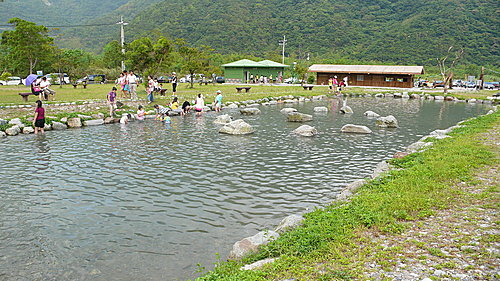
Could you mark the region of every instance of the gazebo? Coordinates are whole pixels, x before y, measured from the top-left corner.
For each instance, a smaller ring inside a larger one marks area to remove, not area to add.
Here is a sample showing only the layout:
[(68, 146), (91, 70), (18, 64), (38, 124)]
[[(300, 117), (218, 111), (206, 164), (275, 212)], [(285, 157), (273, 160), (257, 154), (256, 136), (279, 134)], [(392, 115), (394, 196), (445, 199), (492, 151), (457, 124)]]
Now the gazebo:
[(282, 77), (285, 68), (290, 66), (269, 60), (264, 60), (258, 62), (246, 59), (243, 59), (238, 61), (233, 62), (222, 65), (224, 69), (224, 74), (226, 82), (233, 83), (244, 83), (249, 82), (251, 76), (255, 77), (258, 76), (264, 76), (268, 77), (272, 76), (274, 78)]

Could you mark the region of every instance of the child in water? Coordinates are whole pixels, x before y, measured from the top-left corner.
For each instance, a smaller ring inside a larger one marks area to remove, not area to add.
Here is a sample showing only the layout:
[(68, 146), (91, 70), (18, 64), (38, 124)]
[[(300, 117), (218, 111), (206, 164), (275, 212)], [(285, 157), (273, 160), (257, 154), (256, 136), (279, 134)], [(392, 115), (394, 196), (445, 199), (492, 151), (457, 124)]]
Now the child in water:
[(142, 105), (139, 105), (137, 113), (137, 120), (141, 120), (141, 121), (145, 119), (145, 114), (146, 114), (144, 109)]

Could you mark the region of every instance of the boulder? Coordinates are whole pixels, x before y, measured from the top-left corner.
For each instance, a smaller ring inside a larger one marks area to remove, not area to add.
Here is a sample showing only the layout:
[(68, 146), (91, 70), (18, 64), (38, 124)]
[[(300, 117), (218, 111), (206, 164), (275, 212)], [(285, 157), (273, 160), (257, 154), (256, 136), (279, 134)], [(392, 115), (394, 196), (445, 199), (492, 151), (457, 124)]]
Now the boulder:
[(14, 125), (14, 126), (5, 130), (5, 133), (10, 136), (14, 136), (19, 134), (21, 131), (21, 127), (17, 126), (19, 125)]
[(105, 117), (106, 116), (102, 113), (96, 113), (98, 114), (94, 114), (93, 113), (92, 118), (97, 119), (104, 119)]
[(364, 114), (364, 116), (371, 117), (380, 117), (380, 115), (372, 111), (366, 111)]
[(67, 125), (61, 122), (57, 122), (55, 121), (53, 122), (52, 123), (52, 129), (55, 130), (62, 130), (67, 129)]
[(292, 112), (287, 115), (287, 120), (290, 122), (303, 122), (312, 121), (314, 116), (310, 115), (297, 112)]
[(257, 108), (243, 108), (239, 110), (242, 115), (256, 115), (261, 113), (261, 111)]
[(447, 101), (454, 101), (455, 98), (452, 96), (446, 96), (443, 98)]
[(104, 119), (104, 123), (107, 124), (115, 123), (115, 118), (112, 117), (108, 117)]
[(368, 93), (364, 95), (364, 97), (369, 98), (373, 97), (372, 96), (372, 95)]
[(95, 119), (91, 120), (87, 120), (82, 123), (86, 126), (91, 126), (102, 125), (104, 124), (104, 120), (102, 119)]
[(393, 96), (395, 98), (402, 98), (402, 93), (394, 93)]
[(385, 95), (381, 93), (377, 93), (376, 95), (375, 93), (375, 98), (383, 98), (384, 96)]
[(0, 138), (5, 138), (7, 135), (4, 131), (0, 131)]
[(341, 128), (341, 132), (346, 133), (352, 133), (367, 134), (371, 134), (372, 132), (368, 127), (360, 125), (346, 124)]
[(411, 97), (407, 94), (409, 93), (403, 93), (402, 96), (403, 99), (408, 99)]
[(272, 105), (276, 105), (278, 102), (276, 100), (272, 100), (268, 102), (270, 103), (268, 104)]
[(396, 152), (393, 156), (393, 158), (400, 159), (401, 159), (407, 156), (408, 155), (410, 154), (406, 152)]
[(21, 118), (16, 118), (12, 119), (7, 123), (11, 125), (16, 125), (21, 129), (26, 126), (24, 124), (20, 119)]
[(411, 94), (410, 97), (412, 99), (420, 99), (420, 95), (418, 94)]
[(230, 104), (224, 107), (230, 109), (234, 109), (238, 108), (238, 105), (233, 103), (231, 104)]
[(384, 95), (386, 98), (393, 98), (394, 96), (394, 94), (392, 93), (388, 93)]
[(255, 235), (250, 237), (245, 238), (235, 243), (229, 255), (228, 259), (235, 260), (239, 260), (245, 256), (251, 253), (257, 252), (260, 246), (268, 244), (269, 242), (278, 238), (279, 234), (273, 231), (261, 231)]
[(444, 100), (444, 96), (435, 96), (434, 99), (437, 100)]
[(255, 130), (252, 126), (245, 122), (241, 119), (239, 119), (228, 123), (221, 128), (220, 127), (219, 133), (229, 134), (234, 135), (241, 135), (250, 134), (254, 132)]
[(371, 175), (371, 178), (374, 179), (381, 175), (383, 173), (385, 173), (389, 171), (393, 168), (392, 165), (391, 165), (385, 161), (382, 161), (378, 163), (373, 172)]
[(215, 120), (214, 119), (214, 124), (217, 124), (224, 125), (233, 121), (232, 117), (231, 116), (227, 114), (225, 114), (217, 116)]
[(51, 131), (52, 130), (52, 126), (46, 123), (45, 122), (44, 129), (46, 131)]
[(286, 99), (282, 102), (287, 103), (295, 103), (295, 101), (291, 99)]
[(23, 134), (29, 134), (34, 133), (34, 128), (30, 126), (27, 126), (23, 128), (22, 131)]
[(347, 106), (342, 106), (340, 109), (340, 113), (347, 114), (352, 114), (353, 112), (354, 111), (350, 108), (352, 107), (350, 107), (346, 105)]
[(360, 180), (356, 180), (349, 184), (345, 187), (345, 190), (349, 190), (350, 192), (354, 193), (361, 187), (366, 184), (367, 184), (367, 181), (363, 179), (358, 179)]
[(328, 112), (328, 108), (323, 106), (324, 107), (314, 107), (314, 112)]
[(301, 225), (304, 219), (304, 217), (300, 215), (292, 215), (285, 217), (279, 224), (274, 231), (280, 234), (281, 234), (287, 231), (292, 230), (296, 228)]
[(473, 99), (475, 98), (467, 100), (468, 103), (476, 103), (477, 101), (477, 99)]
[(303, 125), (292, 131), (296, 134), (301, 136), (310, 137), (318, 134), (318, 132), (314, 127), (307, 125)]
[(83, 115), (79, 114), (78, 116), (77, 114), (78, 118), (85, 119), (92, 119), (92, 116)]
[(418, 141), (408, 146), (405, 152), (409, 153), (409, 154), (424, 150), (428, 147), (432, 146), (433, 144), (432, 142), (428, 142)]
[(284, 114), (288, 114), (293, 112), (297, 112), (297, 109), (293, 108), (284, 108), (279, 111)]
[(397, 119), (394, 116), (390, 115), (389, 116), (383, 117), (379, 117), (376, 121), (376, 125), (380, 127), (397, 128), (398, 126), (399, 128)]
[(77, 128), (82, 127), (82, 123), (80, 118), (78, 117), (74, 117), (76, 118), (69, 118), (67, 121), (67, 123), (68, 127), (73, 128)]
[(265, 258), (267, 259), (260, 260), (251, 264), (246, 265), (241, 267), (240, 270), (253, 270), (262, 268), (265, 264), (268, 264), (273, 262), (278, 258)]
[(67, 117), (64, 117), (60, 119), (60, 122), (65, 123), (67, 123), (68, 119)]

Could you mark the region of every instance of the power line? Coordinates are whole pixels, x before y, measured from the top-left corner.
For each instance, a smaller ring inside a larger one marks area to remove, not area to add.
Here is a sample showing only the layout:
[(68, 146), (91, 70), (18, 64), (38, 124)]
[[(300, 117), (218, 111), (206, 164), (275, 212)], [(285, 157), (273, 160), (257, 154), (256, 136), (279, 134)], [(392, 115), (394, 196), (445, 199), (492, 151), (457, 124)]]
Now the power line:
[[(101, 26), (108, 26), (115, 25), (115, 23), (111, 23), (107, 24), (90, 24), (72, 25), (53, 25), (50, 26), (48, 25), (44, 27), (53, 28), (58, 28), (75, 27), (84, 27)], [(0, 25), (0, 27), (16, 27), (13, 25)]]

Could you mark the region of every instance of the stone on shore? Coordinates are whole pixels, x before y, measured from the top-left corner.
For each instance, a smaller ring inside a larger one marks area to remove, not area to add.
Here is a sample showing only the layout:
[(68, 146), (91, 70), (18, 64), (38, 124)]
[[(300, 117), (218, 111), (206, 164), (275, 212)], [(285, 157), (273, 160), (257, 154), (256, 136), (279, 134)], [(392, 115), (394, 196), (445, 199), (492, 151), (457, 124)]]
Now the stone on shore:
[(383, 98), (384, 96), (384, 94), (380, 93), (375, 94), (375, 97), (378, 98)]
[(378, 163), (373, 172), (371, 175), (371, 178), (374, 179), (381, 175), (382, 174), (387, 172), (391, 170), (392, 168), (392, 166), (388, 163), (386, 161), (382, 161)]
[(228, 259), (235, 260), (239, 260), (245, 256), (251, 253), (257, 252), (260, 246), (268, 244), (269, 242), (278, 238), (279, 234), (273, 231), (261, 231), (255, 235), (250, 237), (245, 238), (235, 243), (229, 255)]
[(412, 99), (419, 99), (422, 97), (418, 94), (411, 94), (410, 97)]
[(256, 115), (261, 113), (261, 111), (257, 108), (243, 108), (239, 110), (242, 115)]
[(389, 116), (383, 117), (379, 117), (376, 121), (376, 125), (380, 127), (397, 128), (398, 126), (399, 128), (397, 119), (394, 116), (390, 115)]
[(68, 127), (73, 128), (77, 128), (82, 127), (82, 123), (80, 118), (78, 117), (74, 117), (76, 118), (69, 118), (67, 122)]
[(435, 96), (434, 99), (437, 100), (444, 100), (445, 99), (444, 96)]
[(328, 112), (328, 108), (323, 106), (324, 107), (314, 107), (314, 112)]
[(297, 109), (293, 108), (284, 108), (280, 110), (280, 113), (284, 114), (288, 114), (293, 112), (297, 112)]
[(4, 131), (0, 131), (0, 138), (5, 138), (7, 135)]
[(107, 124), (115, 123), (115, 118), (112, 117), (108, 117), (104, 119), (104, 123)]
[(361, 180), (356, 180), (353, 182), (347, 185), (340, 194), (337, 195), (336, 199), (339, 200), (346, 200), (350, 197), (361, 187), (367, 183), (367, 181), (363, 179), (359, 179)]
[(54, 121), (53, 123), (52, 121), (52, 126), (53, 130), (63, 130), (67, 129), (67, 125), (61, 122), (58, 122)]
[(92, 119), (92, 116), (84, 115), (79, 114), (78, 116), (77, 114), (78, 118), (85, 119)]
[(368, 127), (360, 125), (346, 124), (341, 128), (341, 132), (346, 133), (351, 133), (366, 134), (370, 134), (373, 132)]
[(60, 122), (65, 123), (67, 123), (68, 119), (67, 117), (64, 117), (60, 119)]
[(340, 109), (340, 113), (347, 114), (352, 114), (353, 112), (354, 111), (350, 108), (352, 107), (350, 107), (346, 105), (347, 106), (342, 106)]
[(408, 146), (405, 152), (409, 153), (409, 154), (421, 151), (433, 145), (433, 143), (432, 142), (428, 142), (418, 141)]
[(224, 125), (233, 121), (232, 117), (231, 116), (227, 114), (225, 114), (217, 116), (213, 123), (216, 124)]
[(104, 119), (105, 117), (106, 116), (102, 113), (96, 113), (98, 114), (94, 114), (93, 113), (92, 118), (97, 119)]
[(282, 102), (287, 103), (295, 103), (295, 100), (290, 99), (286, 99)]
[(231, 104), (230, 104), (224, 107), (224, 108), (231, 109), (237, 109), (238, 107), (238, 105), (233, 103)]
[(267, 259), (260, 260), (251, 264), (246, 265), (241, 267), (240, 270), (252, 270), (259, 269), (265, 265), (266, 264), (268, 264), (273, 262), (278, 258), (265, 258)]
[(102, 125), (104, 124), (104, 120), (102, 119), (96, 119), (92, 120), (87, 120), (82, 123), (86, 126), (91, 126)]
[(21, 129), (26, 126), (24, 124), (20, 119), (21, 118), (16, 118), (12, 119), (7, 123), (11, 125), (16, 125)]
[(34, 128), (30, 126), (27, 126), (23, 128), (22, 131), (23, 134), (29, 134), (34, 133)]
[(46, 131), (51, 131), (52, 130), (52, 126), (46, 123), (45, 122), (44, 129)]
[(312, 121), (314, 116), (310, 115), (297, 112), (292, 112), (287, 115), (287, 120), (290, 122), (305, 122)]
[(241, 119), (239, 119), (228, 123), (221, 128), (220, 127), (219, 133), (229, 134), (234, 135), (244, 135), (254, 133), (255, 129), (250, 125)]
[(380, 116), (379, 114), (372, 111), (366, 111), (364, 114), (364, 116), (371, 117), (380, 117)]
[(5, 133), (10, 136), (14, 136), (19, 134), (21, 131), (21, 127), (17, 126), (19, 125), (14, 125), (14, 126), (5, 130)]
[(301, 225), (304, 219), (304, 217), (300, 215), (292, 215), (285, 217), (279, 224), (274, 231), (280, 234), (281, 234), (287, 231), (292, 230), (296, 228)]
[(318, 130), (313, 127), (308, 125), (302, 125), (293, 131), (294, 133), (298, 135), (307, 137), (311, 137), (318, 134)]

